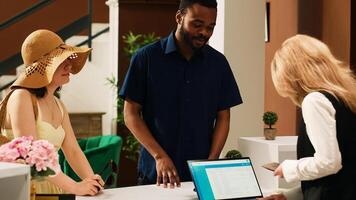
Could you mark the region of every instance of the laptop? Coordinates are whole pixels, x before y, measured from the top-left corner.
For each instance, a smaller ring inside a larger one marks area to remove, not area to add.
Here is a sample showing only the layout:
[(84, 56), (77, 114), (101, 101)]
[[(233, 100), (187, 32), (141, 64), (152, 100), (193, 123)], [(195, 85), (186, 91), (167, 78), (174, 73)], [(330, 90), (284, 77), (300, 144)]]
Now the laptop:
[(230, 199), (254, 199), (263, 197), (262, 193), (250, 159), (247, 157), (244, 158), (232, 159), (206, 160), (191, 160), (187, 161), (196, 190), (197, 193), (200, 200), (212, 200), (217, 199), (221, 200)]

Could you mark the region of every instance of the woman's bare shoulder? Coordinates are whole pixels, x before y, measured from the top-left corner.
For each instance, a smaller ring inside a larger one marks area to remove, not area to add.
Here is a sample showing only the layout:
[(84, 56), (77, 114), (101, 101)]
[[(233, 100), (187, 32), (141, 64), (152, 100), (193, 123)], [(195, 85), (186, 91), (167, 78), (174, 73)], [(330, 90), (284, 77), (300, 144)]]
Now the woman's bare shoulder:
[(31, 95), (30, 91), (26, 89), (21, 88), (19, 89), (14, 90), (10, 97), (10, 98), (15, 97), (30, 97)]
[(8, 103), (9, 106), (13, 105), (13, 104), (26, 102), (30, 100), (31, 100), (31, 94), (28, 90), (24, 89), (17, 89), (14, 91), (13, 92), (9, 98)]

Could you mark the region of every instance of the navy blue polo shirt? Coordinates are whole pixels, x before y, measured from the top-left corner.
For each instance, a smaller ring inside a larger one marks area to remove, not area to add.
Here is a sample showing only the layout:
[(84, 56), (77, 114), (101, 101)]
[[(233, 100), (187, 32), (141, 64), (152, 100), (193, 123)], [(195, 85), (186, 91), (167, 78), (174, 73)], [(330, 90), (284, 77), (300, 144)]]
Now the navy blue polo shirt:
[[(224, 55), (207, 45), (198, 53), (197, 53), (188, 61), (179, 52), (175, 42), (174, 31), (168, 37), (142, 48), (133, 56), (125, 79), (119, 94), (122, 99), (129, 98), (142, 106), (142, 116), (153, 136), (170, 157), (175, 165), (182, 181), (191, 180), (189, 170), (186, 161), (192, 159), (207, 159), (210, 151), (215, 121), (218, 112), (242, 103), (239, 90), (227, 60)], [(138, 169), (140, 173), (148, 178), (151, 183), (156, 183), (156, 168), (154, 158), (142, 147), (140, 156)]]

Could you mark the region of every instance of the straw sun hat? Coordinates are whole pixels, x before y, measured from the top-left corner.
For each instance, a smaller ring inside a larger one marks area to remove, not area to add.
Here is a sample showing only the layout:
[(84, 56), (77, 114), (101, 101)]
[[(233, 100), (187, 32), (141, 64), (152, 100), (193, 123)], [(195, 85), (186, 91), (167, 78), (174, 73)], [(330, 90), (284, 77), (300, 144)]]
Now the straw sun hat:
[(91, 50), (90, 48), (82, 47), (75, 47), (64, 44), (63, 40), (55, 33), (51, 31), (42, 29), (32, 32), (25, 40), (22, 45), (21, 52), (25, 67), (25, 71), (21, 73), (11, 87), (39, 88), (47, 86), (51, 83), (54, 73), (60, 64), (68, 58), (72, 64), (71, 73), (74, 74), (78, 73), (83, 67)]

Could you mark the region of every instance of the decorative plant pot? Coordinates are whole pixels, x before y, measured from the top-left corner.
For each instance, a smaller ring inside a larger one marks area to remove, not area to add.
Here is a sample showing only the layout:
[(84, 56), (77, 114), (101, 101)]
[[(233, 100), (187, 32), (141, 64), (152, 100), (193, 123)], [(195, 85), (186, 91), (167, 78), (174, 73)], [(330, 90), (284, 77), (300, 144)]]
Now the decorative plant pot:
[(277, 129), (275, 128), (265, 128), (264, 131), (264, 135), (266, 140), (274, 140), (277, 132)]

